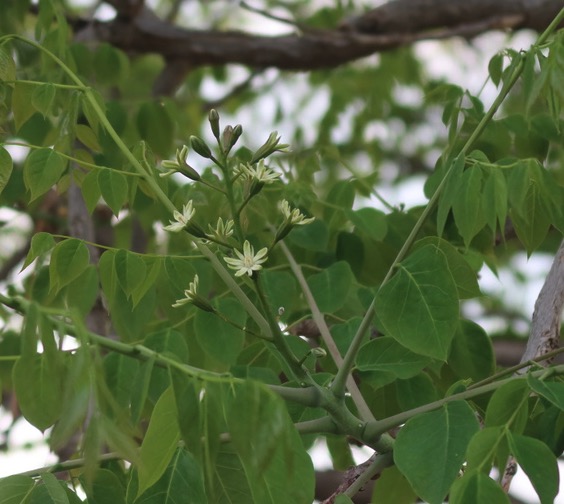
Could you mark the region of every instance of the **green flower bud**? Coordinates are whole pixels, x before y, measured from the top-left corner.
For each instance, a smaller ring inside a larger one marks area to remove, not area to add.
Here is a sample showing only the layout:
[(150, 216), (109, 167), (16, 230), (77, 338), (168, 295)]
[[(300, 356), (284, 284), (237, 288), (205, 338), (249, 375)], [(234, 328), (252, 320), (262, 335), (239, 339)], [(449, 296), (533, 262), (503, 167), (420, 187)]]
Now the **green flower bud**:
[(214, 109), (210, 109), (208, 119), (209, 120), (212, 132), (215, 138), (219, 141), (220, 132), (219, 125), (219, 116), (218, 112)]
[(200, 138), (196, 136), (190, 136), (190, 142), (193, 150), (201, 156), (210, 159), (212, 156), (211, 150), (204, 141)]
[(224, 154), (228, 154), (231, 149), (233, 145), (232, 141), (233, 137), (233, 134), (234, 130), (232, 126), (228, 125), (224, 128), (222, 135), (221, 143)]

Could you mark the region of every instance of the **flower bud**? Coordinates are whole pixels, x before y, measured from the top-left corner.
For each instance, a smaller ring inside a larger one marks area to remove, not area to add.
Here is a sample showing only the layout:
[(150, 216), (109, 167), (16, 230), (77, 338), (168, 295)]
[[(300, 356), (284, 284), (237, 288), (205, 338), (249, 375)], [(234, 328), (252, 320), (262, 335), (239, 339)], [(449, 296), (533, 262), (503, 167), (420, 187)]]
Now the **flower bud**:
[(202, 157), (210, 159), (212, 155), (211, 151), (205, 142), (200, 138), (196, 136), (190, 136), (190, 142), (192, 147), (194, 151)]
[(221, 143), (224, 154), (227, 154), (231, 149), (233, 145), (232, 141), (233, 137), (234, 129), (232, 126), (228, 125), (224, 128), (222, 135)]
[(183, 165), (179, 166), (178, 171), (179, 172), (186, 177), (190, 179), (195, 181), (199, 181), (201, 177), (200, 176), (196, 170), (186, 163), (183, 163)]
[(219, 116), (218, 112), (214, 109), (209, 110), (208, 120), (209, 120), (212, 132), (215, 138), (219, 141), (220, 132), (219, 125)]

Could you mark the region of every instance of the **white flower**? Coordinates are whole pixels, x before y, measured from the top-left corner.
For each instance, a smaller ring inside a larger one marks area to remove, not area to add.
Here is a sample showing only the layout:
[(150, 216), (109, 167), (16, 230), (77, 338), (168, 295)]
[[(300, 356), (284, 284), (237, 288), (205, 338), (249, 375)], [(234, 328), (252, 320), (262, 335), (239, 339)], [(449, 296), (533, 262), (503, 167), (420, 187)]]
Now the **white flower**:
[(249, 165), (251, 164), (244, 165), (240, 164), (240, 170), (247, 178), (257, 182), (261, 184), (269, 184), (274, 182), (282, 175), (275, 172), (269, 168), (264, 164), (264, 160), (261, 159), (256, 165)]
[(286, 200), (282, 200), (279, 204), (279, 208), (288, 223), (293, 226), (296, 225), (305, 225), (311, 223), (316, 219), (313, 217), (307, 218), (296, 208), (292, 209), (289, 204)]
[(174, 211), (173, 216), (176, 222), (170, 220), (170, 225), (164, 226), (163, 229), (171, 232), (179, 232), (185, 229), (188, 224), (190, 220), (195, 214), (195, 209), (193, 209), (193, 203), (191, 199), (183, 207), (182, 213), (176, 210)]
[(230, 237), (233, 233), (234, 220), (226, 220), (225, 223), (221, 217), (219, 216), (215, 230), (209, 223), (208, 227), (211, 232), (206, 234), (206, 236), (220, 240), (223, 240)]
[(252, 276), (253, 271), (257, 271), (263, 268), (261, 264), (267, 261), (267, 257), (268, 247), (261, 248), (255, 255), (254, 248), (247, 239), (243, 246), (243, 254), (237, 250), (234, 251), (238, 258), (224, 258), (225, 261), (231, 269), (237, 270), (234, 276), (241, 276), (245, 274)]
[(199, 278), (197, 274), (196, 274), (193, 281), (189, 285), (189, 289), (184, 291), (184, 297), (180, 299), (176, 300), (172, 307), (180, 307), (186, 304), (192, 304), (197, 307), (205, 311), (211, 312), (215, 312), (215, 310), (208, 301), (201, 296), (197, 293), (199, 282)]
[(197, 295), (197, 291), (199, 282), (199, 278), (197, 274), (196, 274), (193, 281), (189, 285), (189, 289), (184, 291), (184, 298), (178, 299), (171, 307), (179, 307), (186, 304), (192, 303), (196, 299)]

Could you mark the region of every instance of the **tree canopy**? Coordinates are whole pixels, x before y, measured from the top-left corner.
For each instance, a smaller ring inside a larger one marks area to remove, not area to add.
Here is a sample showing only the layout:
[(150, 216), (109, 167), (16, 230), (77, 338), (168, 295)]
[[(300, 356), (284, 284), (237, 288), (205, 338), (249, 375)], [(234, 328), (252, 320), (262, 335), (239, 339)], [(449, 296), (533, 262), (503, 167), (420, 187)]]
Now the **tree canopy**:
[[(541, 503), (552, 503), (558, 491), (558, 458), (564, 450), (564, 366), (558, 358), (564, 290), (564, 124), (561, 107), (564, 96), (564, 11), (561, 1), (467, 0), (393, 0), (367, 9), (358, 2), (314, 2), (270, 0), (253, 3), (121, 0), (83, 2), (44, 0), (0, 3), (0, 345), (0, 388), (3, 410), (43, 431), (58, 464), (0, 478), (2, 503), (310, 503), (316, 498), (325, 502), (428, 503), (509, 502), (508, 491), (517, 467), (529, 477)], [(491, 30), (505, 32), (507, 47), (489, 55), (487, 82), (478, 93), (435, 77), (426, 68), (416, 43), (427, 40), (472, 40)], [(549, 253), (554, 257), (531, 316), (509, 305), (500, 294), (483, 295), (483, 272), (525, 274), (516, 259)], [(328, 486), (307, 452), (319, 438), (325, 440), (338, 479)], [(389, 202), (385, 189), (420, 179), (426, 204)], [(532, 45), (519, 51), (510, 47), (512, 33), (530, 32)], [(354, 465), (352, 446), (367, 446), (374, 454), (362, 465)]]

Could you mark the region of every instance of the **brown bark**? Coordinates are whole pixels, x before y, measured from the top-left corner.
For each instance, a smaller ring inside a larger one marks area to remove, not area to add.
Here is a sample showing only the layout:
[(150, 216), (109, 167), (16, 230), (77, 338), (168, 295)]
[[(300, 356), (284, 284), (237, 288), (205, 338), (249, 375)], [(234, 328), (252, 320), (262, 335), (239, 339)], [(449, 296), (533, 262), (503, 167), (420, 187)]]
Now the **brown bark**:
[(491, 29), (543, 29), (563, 6), (562, 0), (467, 0), (463, 2), (448, 0), (394, 0), (362, 15), (342, 21), (340, 27), (317, 30), (300, 27), (301, 32), (275, 37), (259, 36), (237, 31), (208, 31), (184, 29), (160, 19), (138, 2), (119, 2), (112, 0), (112, 4), (121, 6), (119, 14), (112, 22), (95, 22), (88, 36), (104, 41), (131, 53), (159, 53), (168, 61), (183, 62), (192, 68), (204, 65), (221, 65), (236, 63), (255, 68), (274, 67), (285, 70), (310, 70), (334, 67), (380, 51), (384, 51), (411, 44), (419, 40), (443, 38), (455, 36), (472, 37)]

